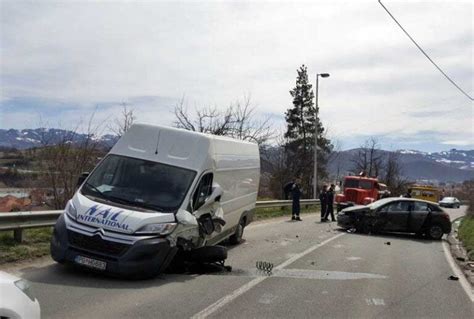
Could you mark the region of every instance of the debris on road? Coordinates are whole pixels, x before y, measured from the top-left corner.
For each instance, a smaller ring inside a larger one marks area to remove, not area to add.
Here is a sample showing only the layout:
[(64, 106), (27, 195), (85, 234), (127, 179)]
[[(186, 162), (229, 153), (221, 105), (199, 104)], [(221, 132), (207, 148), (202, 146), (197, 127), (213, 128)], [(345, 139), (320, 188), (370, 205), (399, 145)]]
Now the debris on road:
[(256, 264), (257, 271), (258, 270), (265, 272), (268, 275), (272, 274), (273, 267), (274, 267), (273, 263), (261, 261), (257, 261)]
[(384, 243), (386, 244), (384, 245), (391, 245), (391, 242), (389, 241)]
[(462, 262), (466, 261), (464, 257), (457, 257), (455, 258), (459, 261), (463, 261)]
[(451, 276), (448, 277), (448, 280), (452, 280), (457, 281), (460, 279), (456, 276), (451, 275)]
[(356, 232), (356, 228), (351, 228), (346, 231), (349, 233), (355, 233)]

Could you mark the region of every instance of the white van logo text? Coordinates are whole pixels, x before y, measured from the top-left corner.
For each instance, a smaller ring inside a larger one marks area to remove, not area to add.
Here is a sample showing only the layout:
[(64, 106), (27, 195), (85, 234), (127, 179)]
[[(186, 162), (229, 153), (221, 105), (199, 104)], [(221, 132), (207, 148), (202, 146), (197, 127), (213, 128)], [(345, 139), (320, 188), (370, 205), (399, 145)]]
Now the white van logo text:
[(109, 208), (103, 209), (98, 205), (94, 205), (87, 210), (84, 215), (81, 214), (77, 216), (78, 221), (90, 222), (93, 223), (102, 224), (102, 225), (125, 230), (128, 230), (129, 226), (128, 224), (122, 223), (118, 221), (118, 217), (123, 213), (123, 210), (113, 211)]

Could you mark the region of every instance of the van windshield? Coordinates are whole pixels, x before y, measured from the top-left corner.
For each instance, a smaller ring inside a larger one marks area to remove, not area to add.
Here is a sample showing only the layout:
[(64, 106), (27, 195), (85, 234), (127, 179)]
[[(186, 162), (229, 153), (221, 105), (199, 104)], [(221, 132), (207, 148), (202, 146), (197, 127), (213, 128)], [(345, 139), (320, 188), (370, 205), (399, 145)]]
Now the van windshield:
[(80, 191), (84, 195), (88, 195), (102, 198), (116, 203), (139, 207), (156, 211), (167, 212), (175, 212), (180, 206), (193, 180), (196, 173), (191, 170), (146, 160), (116, 155), (108, 155), (91, 174)]

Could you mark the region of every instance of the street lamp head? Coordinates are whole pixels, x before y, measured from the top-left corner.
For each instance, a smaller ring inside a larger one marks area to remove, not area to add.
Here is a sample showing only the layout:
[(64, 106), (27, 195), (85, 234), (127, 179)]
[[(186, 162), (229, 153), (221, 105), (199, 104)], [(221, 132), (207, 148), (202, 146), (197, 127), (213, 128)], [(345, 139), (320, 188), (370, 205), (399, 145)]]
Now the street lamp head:
[(330, 76), (330, 74), (328, 73), (322, 73), (318, 75), (322, 76), (321, 77), (325, 78)]

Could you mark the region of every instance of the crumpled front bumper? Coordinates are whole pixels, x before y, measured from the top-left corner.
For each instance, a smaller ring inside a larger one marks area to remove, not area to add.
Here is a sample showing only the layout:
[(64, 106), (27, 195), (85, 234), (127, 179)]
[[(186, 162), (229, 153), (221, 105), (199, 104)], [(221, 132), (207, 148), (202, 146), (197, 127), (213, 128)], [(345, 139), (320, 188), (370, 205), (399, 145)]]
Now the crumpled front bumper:
[(65, 220), (68, 217), (62, 214), (59, 218), (54, 228), (53, 236), (51, 242), (51, 255), (54, 260), (60, 263), (66, 262), (76, 264), (76, 257), (81, 256), (90, 258), (101, 261), (106, 262), (106, 267), (104, 272), (112, 274), (128, 276), (140, 275), (145, 277), (155, 275), (165, 270), (174, 257), (177, 251), (177, 247), (171, 247), (170, 242), (165, 238), (156, 237), (139, 240), (131, 244), (126, 244), (102, 239), (99, 235), (89, 236), (79, 233), (67, 228)]

